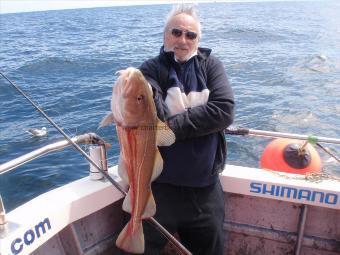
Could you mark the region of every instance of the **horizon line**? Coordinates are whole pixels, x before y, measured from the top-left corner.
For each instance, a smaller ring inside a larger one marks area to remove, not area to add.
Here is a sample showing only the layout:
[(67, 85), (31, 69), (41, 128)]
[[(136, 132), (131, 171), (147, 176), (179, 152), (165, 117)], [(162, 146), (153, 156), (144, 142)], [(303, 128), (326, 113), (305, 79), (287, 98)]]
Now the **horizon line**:
[[(0, 14), (21, 13), (60, 10), (78, 9), (93, 8), (123, 6), (153, 5), (170, 4), (190, 3), (194, 4), (205, 3), (233, 3), (238, 2), (242, 3), (251, 2), (282, 2), (285, 0), (197, 0), (193, 1), (173, 0), (172, 1), (166, 0), (148, 0), (144, 1), (128, 0), (124, 1), (104, 0), (95, 1), (93, 0), (71, 0), (73, 1), (61, 0), (44, 1), (38, 0), (0, 0)], [(317, 1), (315, 0), (287, 0), (290, 1)]]

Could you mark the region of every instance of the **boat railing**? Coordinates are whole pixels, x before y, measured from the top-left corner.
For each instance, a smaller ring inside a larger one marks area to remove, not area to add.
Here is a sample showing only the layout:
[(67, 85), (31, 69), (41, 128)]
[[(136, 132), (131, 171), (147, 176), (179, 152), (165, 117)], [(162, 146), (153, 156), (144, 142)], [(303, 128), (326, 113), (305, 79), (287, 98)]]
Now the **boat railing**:
[[(0, 174), (2, 174), (12, 170), (24, 164), (44, 155), (56, 151), (61, 150), (67, 147), (73, 145), (69, 141), (65, 139), (42, 147), (26, 154), (14, 159), (0, 165)], [(78, 144), (94, 144), (104, 146), (105, 142), (104, 140), (94, 133), (88, 133), (71, 138), (72, 141)]]
[[(25, 164), (33, 160), (49, 153), (61, 150), (67, 147), (72, 145), (72, 143), (66, 139), (60, 141), (49, 144), (42, 147), (33, 151), (16, 158), (0, 165), (0, 175), (15, 169), (20, 166)], [(94, 133), (89, 133), (77, 136), (70, 139), (77, 144), (85, 144), (98, 145), (90, 148), (90, 157), (99, 165), (103, 171), (107, 171), (106, 146), (110, 146), (101, 137)], [(6, 214), (4, 204), (3, 206), (1, 195), (0, 196), (0, 235), (3, 235), (6, 227)], [(90, 167), (90, 175), (92, 179), (98, 179), (102, 178), (102, 176), (94, 167)]]

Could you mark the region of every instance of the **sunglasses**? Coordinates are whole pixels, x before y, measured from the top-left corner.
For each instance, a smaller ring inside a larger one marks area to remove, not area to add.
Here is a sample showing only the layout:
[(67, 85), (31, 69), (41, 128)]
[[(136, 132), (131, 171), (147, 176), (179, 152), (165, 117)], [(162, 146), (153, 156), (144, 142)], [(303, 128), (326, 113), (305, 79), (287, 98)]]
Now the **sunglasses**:
[(190, 31), (184, 31), (180, 29), (176, 28), (174, 28), (170, 30), (172, 35), (177, 38), (181, 37), (183, 33), (184, 33), (187, 39), (192, 40), (196, 39), (198, 35), (197, 33)]

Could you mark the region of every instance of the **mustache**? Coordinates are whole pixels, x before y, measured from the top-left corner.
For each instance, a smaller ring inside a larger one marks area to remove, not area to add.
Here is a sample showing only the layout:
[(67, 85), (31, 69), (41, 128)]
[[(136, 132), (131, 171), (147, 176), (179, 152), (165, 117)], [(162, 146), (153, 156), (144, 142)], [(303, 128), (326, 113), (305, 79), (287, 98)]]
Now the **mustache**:
[(180, 44), (175, 44), (177, 45), (174, 45), (170, 47), (164, 46), (164, 50), (168, 52), (169, 51), (174, 51), (175, 48), (183, 49), (185, 50), (189, 50), (189, 48), (185, 46)]
[[(175, 45), (171, 47), (164, 47), (164, 51), (167, 52), (175, 52), (175, 48), (183, 49), (188, 50), (187, 48), (182, 48), (176, 45)], [(180, 61), (186, 61), (191, 57), (192, 53), (193, 52), (188, 52), (186, 55), (181, 58), (182, 60)]]

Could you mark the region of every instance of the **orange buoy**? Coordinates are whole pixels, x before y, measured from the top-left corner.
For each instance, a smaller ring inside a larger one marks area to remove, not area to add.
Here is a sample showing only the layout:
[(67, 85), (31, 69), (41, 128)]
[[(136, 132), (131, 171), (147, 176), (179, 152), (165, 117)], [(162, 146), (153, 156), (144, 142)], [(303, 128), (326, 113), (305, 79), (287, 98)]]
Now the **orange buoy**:
[(278, 138), (269, 143), (266, 147), (262, 155), (260, 164), (261, 168), (277, 171), (298, 174), (316, 173), (321, 171), (322, 167), (320, 156), (313, 146), (308, 143), (304, 147), (305, 141), (296, 140), (283, 138)]

